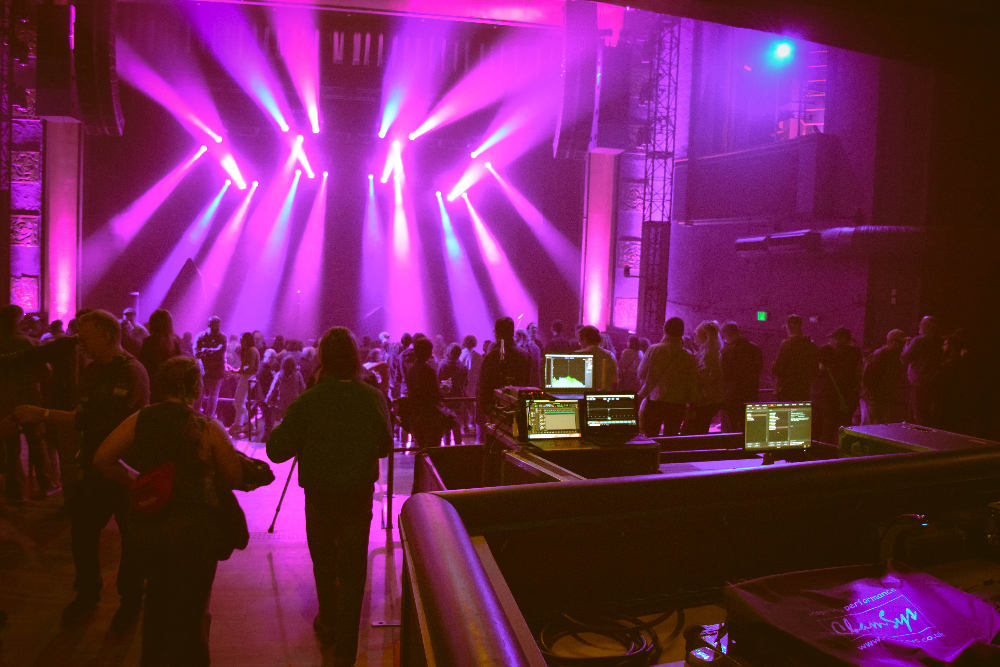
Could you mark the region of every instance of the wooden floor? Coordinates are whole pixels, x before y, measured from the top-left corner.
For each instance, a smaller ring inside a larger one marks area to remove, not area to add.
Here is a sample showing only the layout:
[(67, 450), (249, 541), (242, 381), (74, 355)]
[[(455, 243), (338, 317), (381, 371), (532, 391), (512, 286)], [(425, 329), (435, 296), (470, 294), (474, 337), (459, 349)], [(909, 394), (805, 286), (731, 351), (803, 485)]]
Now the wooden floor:
[[(101, 558), (105, 589), (99, 609), (93, 619), (70, 631), (60, 628), (61, 611), (74, 597), (69, 523), (61, 514), (61, 492), (43, 501), (30, 501), (18, 509), (0, 500), (0, 607), (9, 613), (8, 625), (0, 631), (0, 667), (138, 666), (141, 650), (140, 626), (121, 636), (109, 633), (109, 625), (119, 601), (114, 584), (119, 560), (119, 534), (113, 520), (101, 536)], [(219, 565), (212, 594), (210, 647), (213, 665), (239, 667), (321, 665), (325, 663), (311, 626), (318, 609), (310, 557), (306, 545), (303, 492), (293, 474), (273, 535), (266, 533), (290, 468), (291, 462), (272, 466), (277, 479), (272, 485), (247, 494), (237, 493), (246, 514), (251, 535), (249, 546)], [(398, 665), (399, 628), (372, 624), (399, 619), (401, 553), (397, 531), (383, 531), (380, 518), (383, 494), (377, 489), (369, 548), (369, 573), (361, 628), (358, 667)], [(413, 456), (397, 453), (395, 460), (394, 527), (400, 506), (412, 487)], [(237, 442), (238, 447), (259, 458), (266, 458), (260, 444)]]

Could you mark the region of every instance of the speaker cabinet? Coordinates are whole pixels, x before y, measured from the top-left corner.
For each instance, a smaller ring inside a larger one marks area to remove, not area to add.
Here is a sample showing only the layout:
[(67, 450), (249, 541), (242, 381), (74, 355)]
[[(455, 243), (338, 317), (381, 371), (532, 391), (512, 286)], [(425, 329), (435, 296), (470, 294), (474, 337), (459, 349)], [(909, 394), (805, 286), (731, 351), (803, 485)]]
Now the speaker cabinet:
[(94, 135), (121, 136), (124, 122), (118, 95), (118, 80), (116, 68), (116, 41), (115, 20), (117, 0), (77, 0), (74, 36), (75, 45), (73, 51), (79, 112), (87, 134)]
[(594, 146), (597, 130), (596, 109), (599, 61), (600, 57), (596, 3), (585, 0), (567, 0), (564, 6), (565, 29), (562, 70), (562, 98), (553, 145), (555, 158), (581, 158)]

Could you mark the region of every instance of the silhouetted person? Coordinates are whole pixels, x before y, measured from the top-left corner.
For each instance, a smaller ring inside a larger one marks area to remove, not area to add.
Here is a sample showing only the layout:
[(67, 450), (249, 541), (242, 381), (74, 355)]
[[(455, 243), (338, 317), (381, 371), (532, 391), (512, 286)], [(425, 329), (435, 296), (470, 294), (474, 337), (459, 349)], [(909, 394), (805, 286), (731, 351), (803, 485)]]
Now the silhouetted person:
[(461, 353), (459, 360), (468, 370), (466, 390), (465, 396), (473, 396), (478, 385), (478, 381), (481, 370), (483, 355), (479, 353), (476, 349), (478, 342), (475, 336), (471, 335), (466, 335), (463, 340)]
[(743, 336), (737, 324), (731, 321), (722, 325), (721, 332), (724, 343), (721, 355), (723, 383), (722, 431), (728, 433), (745, 432), (745, 404), (759, 401), (760, 378), (763, 367), (763, 357), (760, 348)]
[(360, 364), (356, 343), (349, 329), (336, 327), (326, 333), (320, 343), (320, 378), (317, 384), (302, 394), (290, 407), (284, 421), (273, 432), (267, 443), (267, 454), (272, 461), (283, 462), (295, 456), (299, 459), (299, 483), (305, 490), (305, 510), (308, 547), (312, 558), (319, 608), (313, 627), (321, 642), (332, 647), (335, 667), (346, 667), (354, 664), (357, 654), (362, 607), (367, 576), (368, 548), (374, 487), (379, 475), (378, 459), (391, 455), (392, 443), (388, 405), (379, 390), (359, 380)]
[(925, 316), (921, 321), (919, 327), (919, 335), (910, 340), (901, 354), (901, 361), (906, 371), (908, 380), (911, 386), (911, 407), (914, 422), (924, 426), (934, 426), (935, 379), (944, 358), (943, 346), (944, 340), (939, 332), (937, 321), (933, 316)]
[(218, 563), (232, 547), (223, 543), (217, 517), (219, 488), (235, 489), (243, 484), (243, 467), (233, 445), (218, 422), (208, 419), (191, 407), (200, 400), (201, 370), (192, 357), (176, 357), (159, 364), (157, 383), (164, 401), (143, 408), (126, 419), (101, 445), (94, 456), (94, 467), (112, 483), (126, 490), (134, 480), (120, 460), (125, 459), (139, 474), (151, 474), (168, 464), (173, 466), (174, 479), (168, 504), (151, 516), (133, 512), (131, 530), (148, 582), (142, 632), (142, 665), (186, 665), (204, 667), (210, 664), (206, 614)]
[(459, 361), (463, 350), (458, 344), (453, 343), (447, 347), (446, 357), (440, 364), (438, 370), (438, 382), (447, 386), (446, 396), (455, 398), (466, 396), (466, 385), (468, 380), (469, 370)]
[(195, 346), (195, 356), (201, 360), (204, 367), (203, 412), (208, 418), (216, 418), (216, 408), (222, 382), (226, 374), (226, 355), (228, 343), (226, 336), (221, 331), (221, 321), (219, 317), (213, 315), (208, 322), (208, 329), (198, 336)]
[(643, 356), (640, 347), (640, 339), (634, 335), (629, 338), (628, 346), (623, 351), (619, 360), (618, 367), (618, 389), (622, 391), (631, 392), (639, 391), (638, 368)]
[(867, 360), (862, 374), (860, 400), (862, 425), (884, 424), (903, 420), (894, 418), (893, 408), (897, 403), (897, 394), (904, 377), (900, 356), (906, 342), (906, 335), (902, 330), (896, 329), (889, 332), (885, 345), (874, 352)]
[(564, 325), (562, 321), (557, 319), (553, 321), (551, 328), (551, 336), (549, 341), (545, 348), (545, 353), (571, 353), (574, 349), (573, 342), (567, 338), (563, 337)]
[(390, 371), (390, 394), (392, 399), (398, 398), (406, 393), (404, 361), (403, 358), (408, 351), (412, 343), (412, 336), (408, 333), (404, 333), (401, 337), (399, 344), (392, 347), (388, 360)]
[(614, 356), (606, 350), (600, 347), (601, 341), (601, 334), (596, 327), (588, 325), (581, 328), (578, 335), (580, 347), (580, 353), (593, 355), (593, 391), (610, 391), (616, 389), (617, 379), (617, 363)]
[(863, 363), (863, 354), (859, 348), (852, 345), (852, 335), (846, 327), (840, 327), (830, 335), (831, 342), (819, 348), (820, 369), (812, 391), (813, 409), (813, 436), (815, 440), (836, 445), (839, 439), (839, 427), (852, 424), (852, 418), (859, 405)]
[(802, 333), (802, 318), (797, 315), (790, 315), (786, 321), (786, 329), (788, 336), (780, 345), (772, 370), (776, 380), (774, 399), (781, 401), (809, 401), (811, 385), (818, 368), (818, 347)]
[(160, 398), (157, 385), (157, 378), (160, 365), (167, 360), (181, 354), (181, 347), (180, 340), (174, 332), (171, 314), (167, 310), (159, 309), (151, 314), (149, 322), (149, 335), (142, 341), (141, 348), (138, 358), (145, 368), (150, 379), (150, 393), (152, 402), (159, 402)]
[(491, 346), (483, 361), (477, 389), (477, 408), (480, 420), (485, 420), (492, 410), (495, 403), (494, 390), (509, 386), (527, 386), (530, 375), (530, 359), (514, 345), (514, 321), (509, 317), (501, 317), (495, 321), (494, 331), (497, 342)]
[(414, 364), (406, 371), (407, 401), (407, 429), (413, 436), (418, 447), (425, 448), (439, 445), (444, 431), (443, 418), (439, 409), (442, 398), (435, 369), (430, 364), (433, 352), (433, 343), (426, 338), (418, 338), (413, 341)]
[(143, 574), (130, 531), (130, 514), (126, 490), (103, 477), (93, 466), (93, 456), (102, 442), (127, 418), (149, 402), (149, 381), (144, 367), (121, 347), (121, 329), (118, 320), (106, 311), (94, 310), (79, 317), (79, 339), (84, 351), (93, 361), (82, 371), (80, 405), (73, 411), (52, 410), (33, 406), (21, 406), (15, 410), (15, 418), (22, 423), (44, 423), (55, 426), (74, 427), (79, 434), (80, 451), (78, 457), (80, 471), (71, 508), (71, 545), (76, 573), (75, 587), (78, 597), (65, 608), (62, 618), (64, 625), (70, 625), (96, 610), (103, 584), (99, 560), (99, 536), (113, 514), (121, 534), (121, 557), (117, 578), (117, 588), (122, 602), (112, 621), (112, 630), (124, 630), (135, 622), (140, 612), (143, 592)]
[(129, 307), (124, 310), (120, 323), (122, 334), (122, 347), (133, 356), (138, 358), (142, 343), (145, 338), (149, 336), (149, 331), (141, 324), (137, 321), (136, 312), (134, 308)]
[(698, 365), (693, 355), (683, 347), (684, 324), (680, 317), (672, 317), (664, 323), (664, 337), (660, 343), (649, 348), (640, 364), (638, 372), (641, 388), (637, 396), (643, 400), (640, 416), (643, 433), (649, 437), (659, 436), (662, 427), (664, 436), (674, 436), (678, 435), (689, 402), (695, 397), (698, 381)]
[(700, 324), (695, 330), (693, 338), (696, 347), (695, 356), (698, 366), (698, 375), (697, 390), (689, 405), (681, 430), (683, 435), (696, 435), (707, 434), (715, 415), (722, 409), (723, 395), (723, 381), (721, 363), (721, 341), (719, 327), (716, 322), (707, 321)]
[(944, 338), (943, 349), (943, 359), (936, 377), (933, 382), (934, 390), (934, 420), (936, 427), (949, 432), (967, 435), (975, 435), (980, 388), (976, 371), (963, 338), (961, 334), (953, 334)]

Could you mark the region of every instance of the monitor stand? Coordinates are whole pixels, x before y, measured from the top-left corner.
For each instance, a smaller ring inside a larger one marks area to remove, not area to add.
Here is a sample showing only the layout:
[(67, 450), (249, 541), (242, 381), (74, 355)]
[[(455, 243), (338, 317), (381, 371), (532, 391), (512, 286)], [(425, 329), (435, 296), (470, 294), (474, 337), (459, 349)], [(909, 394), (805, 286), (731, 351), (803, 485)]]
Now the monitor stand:
[(765, 452), (763, 456), (763, 461), (762, 465), (774, 465), (777, 459), (776, 452)]

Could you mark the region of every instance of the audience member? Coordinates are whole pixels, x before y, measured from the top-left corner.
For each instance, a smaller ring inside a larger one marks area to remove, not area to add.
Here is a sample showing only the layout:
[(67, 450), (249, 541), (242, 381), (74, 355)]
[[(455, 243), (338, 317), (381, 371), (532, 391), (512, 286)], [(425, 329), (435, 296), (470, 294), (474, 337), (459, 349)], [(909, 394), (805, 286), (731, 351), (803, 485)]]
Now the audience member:
[[(530, 332), (538, 330), (533, 324), (529, 324), (528, 330), (517, 330), (515, 341), (519, 348), (528, 356), (530, 363), (529, 382), (530, 386), (541, 387), (542, 357), (541, 349)], [(517, 340), (517, 334), (520, 334), (520, 340)]]
[(914, 422), (920, 425), (931, 427), (935, 426), (933, 414), (935, 398), (935, 380), (944, 358), (943, 346), (944, 338), (940, 335), (937, 320), (932, 316), (924, 316), (919, 325), (919, 335), (911, 339), (901, 352), (901, 362), (906, 370), (908, 380), (911, 386), (911, 409)]
[(976, 410), (979, 399), (977, 395), (978, 384), (976, 376), (976, 370), (971, 363), (963, 335), (959, 332), (943, 338), (943, 358), (936, 376), (933, 381), (933, 423), (942, 430), (965, 435), (975, 435), (977, 417)]
[(579, 334), (580, 352), (593, 355), (593, 368), (592, 375), (594, 391), (610, 391), (616, 389), (617, 377), (617, 364), (614, 356), (600, 346), (602, 339), (601, 334), (596, 327), (588, 325), (581, 328)]
[(194, 350), (192, 332), (184, 332), (180, 342), (182, 355), (194, 357)]
[(693, 355), (683, 347), (684, 324), (681, 318), (673, 317), (664, 322), (664, 339), (658, 344), (650, 347), (639, 366), (638, 373), (641, 387), (637, 397), (643, 401), (640, 410), (640, 418), (643, 433), (649, 437), (659, 436), (662, 427), (664, 436), (678, 435), (684, 418), (687, 404), (695, 397), (698, 386), (698, 364)]
[(301, 374), (297, 367), (293, 358), (286, 356), (281, 363), (281, 369), (274, 377), (264, 402), (274, 407), (276, 420), (280, 420), (288, 408), (300, 394), (306, 390), (306, 386)]
[(240, 358), (237, 372), (237, 383), (234, 396), (235, 419), (228, 432), (233, 435), (248, 435), (249, 424), (247, 402), (249, 395), (250, 379), (256, 376), (260, 367), (260, 357), (251, 332), (244, 332), (241, 337), (239, 349)]
[(681, 430), (682, 435), (696, 435), (707, 434), (714, 418), (722, 408), (723, 400), (723, 376), (721, 364), (721, 342), (719, 325), (714, 320), (700, 323), (695, 330), (693, 338), (696, 346), (695, 356), (698, 366), (697, 392), (690, 403)]
[(137, 321), (135, 308), (128, 307), (124, 310), (120, 323), (122, 334), (122, 347), (130, 354), (135, 357), (138, 357), (143, 340), (150, 335), (148, 330)]
[(158, 309), (151, 314), (149, 322), (149, 334), (142, 342), (138, 358), (146, 370), (150, 381), (150, 395), (152, 401), (157, 402), (162, 399), (158, 392), (157, 379), (160, 365), (169, 359), (181, 355), (180, 341), (174, 332), (172, 317), (168, 310)]
[(721, 331), (725, 344), (721, 353), (721, 361), (723, 384), (722, 433), (745, 432), (745, 403), (758, 402), (760, 378), (763, 367), (763, 356), (760, 348), (742, 335), (738, 325), (731, 321), (723, 325)]
[(355, 663), (367, 573), (368, 547), (374, 489), (379, 473), (378, 459), (389, 455), (393, 446), (388, 405), (379, 391), (359, 381), (360, 362), (356, 343), (349, 329), (338, 327), (327, 332), (320, 343), (321, 378), (317, 384), (299, 397), (289, 409), (286, 418), (268, 438), (267, 453), (272, 461), (280, 463), (296, 456), (299, 461), (299, 484), (304, 488), (307, 540), (313, 564), (319, 607), (313, 626), (319, 640), (333, 649), (335, 667), (347, 667)]
[(628, 346), (623, 350), (618, 367), (618, 389), (622, 391), (635, 392), (639, 391), (638, 368), (643, 356), (640, 347), (640, 341), (638, 337), (634, 336), (630, 336)]
[(860, 398), (861, 416), (861, 425), (883, 424), (898, 421), (893, 415), (893, 406), (899, 402), (896, 400), (899, 387), (904, 377), (900, 356), (906, 342), (906, 335), (902, 330), (896, 329), (889, 332), (885, 345), (873, 353), (867, 360), (862, 374)]
[(840, 427), (851, 424), (853, 417), (859, 406), (863, 363), (863, 354), (859, 348), (852, 345), (852, 335), (846, 327), (840, 327), (830, 335), (831, 342), (817, 349), (820, 368), (811, 394), (813, 406), (813, 439), (830, 444), (838, 444)]
[(468, 370), (466, 396), (472, 396), (477, 386), (483, 359), (483, 355), (479, 353), (476, 349), (478, 341), (474, 335), (466, 335), (463, 340), (461, 354), (459, 360)]
[(433, 344), (424, 336), (414, 338), (413, 344), (414, 362), (405, 373), (407, 392), (405, 413), (400, 416), (405, 430), (411, 433), (417, 446), (423, 448), (439, 445), (446, 426), (445, 417), (441, 409), (441, 393), (436, 372), (432, 365)]
[(573, 343), (562, 335), (564, 330), (564, 324), (561, 320), (557, 319), (552, 322), (551, 329), (552, 334), (548, 343), (545, 347), (545, 353), (568, 353), (573, 351)]
[(275, 408), (266, 401), (266, 399), (275, 377), (280, 368), (277, 353), (272, 349), (266, 349), (260, 364), (257, 377), (257, 397), (259, 401), (264, 421), (264, 441), (266, 441), (273, 429), (275, 421)]
[(83, 349), (92, 360), (81, 375), (81, 403), (74, 411), (51, 410), (23, 404), (14, 411), (15, 418), (21, 423), (74, 426), (79, 434), (80, 453), (77, 459), (81, 469), (71, 509), (71, 545), (76, 572), (75, 588), (78, 596), (63, 612), (63, 625), (72, 625), (96, 609), (103, 583), (99, 562), (99, 536), (113, 514), (121, 534), (121, 559), (116, 580), (121, 604), (112, 621), (112, 630), (123, 630), (134, 624), (141, 610), (144, 577), (131, 534), (130, 514), (125, 489), (108, 481), (94, 469), (93, 457), (101, 443), (124, 421), (149, 401), (149, 381), (144, 367), (121, 347), (121, 325), (115, 317), (106, 311), (94, 310), (79, 317), (79, 337)]
[(460, 360), (462, 349), (458, 344), (454, 343), (448, 346), (445, 360), (440, 363), (438, 370), (438, 381), (446, 390), (445, 396), (453, 398), (465, 397), (469, 372)]
[(195, 356), (202, 361), (204, 372), (204, 386), (202, 408), (203, 413), (210, 419), (215, 418), (220, 388), (226, 372), (226, 353), (228, 344), (226, 336), (221, 331), (221, 321), (219, 317), (213, 315), (208, 322), (208, 329), (198, 336), (196, 343)]
[(40, 339), (41, 342), (47, 342), (51, 340), (63, 337), (65, 334), (63, 330), (63, 324), (62, 320), (56, 319), (51, 322), (45, 333), (43, 333)]
[(530, 359), (514, 345), (514, 321), (509, 317), (501, 317), (495, 321), (494, 332), (497, 343), (490, 347), (484, 357), (477, 386), (477, 423), (482, 424), (493, 408), (495, 402), (494, 391), (507, 386), (527, 386), (530, 376)]
[(774, 396), (777, 401), (808, 401), (810, 397), (811, 385), (818, 370), (818, 349), (811, 339), (803, 335), (801, 317), (797, 315), (789, 315), (786, 321), (786, 331), (788, 336), (781, 344), (772, 368), (776, 381)]
[(236, 488), (243, 484), (243, 469), (234, 447), (218, 423), (207, 419), (191, 407), (200, 400), (201, 371), (193, 357), (178, 357), (160, 363), (156, 383), (164, 401), (142, 408), (123, 421), (104, 441), (93, 456), (94, 467), (119, 489), (129, 489), (135, 482), (121, 460), (127, 458), (130, 467), (142, 475), (172, 475), (172, 486), (167, 504), (150, 515), (134, 507), (131, 516), (134, 547), (147, 581), (142, 633), (142, 664), (209, 666), (207, 606), (219, 560), (228, 557), (218, 519), (219, 487)]

